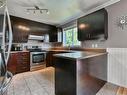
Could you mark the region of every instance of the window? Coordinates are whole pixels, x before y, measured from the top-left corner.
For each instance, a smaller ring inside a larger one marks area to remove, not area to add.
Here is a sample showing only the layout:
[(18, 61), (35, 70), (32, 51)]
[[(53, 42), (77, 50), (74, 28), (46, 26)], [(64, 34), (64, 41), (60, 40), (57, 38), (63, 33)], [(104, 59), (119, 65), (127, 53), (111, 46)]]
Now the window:
[(77, 38), (77, 27), (73, 27), (75, 28), (63, 29), (63, 45), (66, 46), (71, 46), (80, 45), (80, 43)]
[(58, 32), (57, 36), (58, 34), (58, 42), (62, 42), (62, 32)]

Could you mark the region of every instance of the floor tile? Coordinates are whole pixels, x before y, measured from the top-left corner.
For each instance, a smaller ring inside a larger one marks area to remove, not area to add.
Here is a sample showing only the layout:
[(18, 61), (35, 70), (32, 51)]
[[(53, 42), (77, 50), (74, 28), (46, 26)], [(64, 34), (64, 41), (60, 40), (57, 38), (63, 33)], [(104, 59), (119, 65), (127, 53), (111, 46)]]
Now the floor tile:
[(51, 68), (48, 68), (36, 71), (23, 73), (19, 74), (18, 74), (14, 76), (10, 86), (9, 87), (7, 91), (7, 95), (55, 95), (54, 92), (55, 88), (54, 90), (54, 68), (50, 67)]

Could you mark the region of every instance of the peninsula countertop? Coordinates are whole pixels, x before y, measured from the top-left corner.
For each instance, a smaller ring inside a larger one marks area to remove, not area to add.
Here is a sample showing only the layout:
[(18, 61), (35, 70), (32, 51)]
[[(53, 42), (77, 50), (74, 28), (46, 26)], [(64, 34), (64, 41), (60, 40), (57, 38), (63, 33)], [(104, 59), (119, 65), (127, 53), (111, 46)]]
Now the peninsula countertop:
[(103, 55), (108, 54), (107, 52), (102, 53), (96, 52), (82, 51), (71, 51), (70, 53), (66, 53), (54, 54), (55, 57), (58, 57), (70, 59), (76, 59), (74, 60), (79, 59), (85, 59), (89, 58)]

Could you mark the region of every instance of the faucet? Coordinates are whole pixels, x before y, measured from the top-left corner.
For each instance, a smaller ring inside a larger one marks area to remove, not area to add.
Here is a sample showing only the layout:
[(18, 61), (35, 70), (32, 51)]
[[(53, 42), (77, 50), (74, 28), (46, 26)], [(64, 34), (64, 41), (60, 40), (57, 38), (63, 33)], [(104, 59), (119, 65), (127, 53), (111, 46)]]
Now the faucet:
[(70, 50), (71, 49), (71, 45), (68, 45), (68, 49)]

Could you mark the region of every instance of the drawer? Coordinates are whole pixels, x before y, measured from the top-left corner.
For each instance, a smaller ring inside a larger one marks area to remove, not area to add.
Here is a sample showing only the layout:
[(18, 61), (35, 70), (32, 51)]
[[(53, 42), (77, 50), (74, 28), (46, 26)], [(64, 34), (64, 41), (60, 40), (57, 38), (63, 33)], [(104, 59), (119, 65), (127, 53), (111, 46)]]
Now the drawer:
[(19, 54), (18, 59), (29, 59), (31, 57), (27, 56), (20, 55)]
[(30, 58), (26, 56), (25, 56), (20, 59), (24, 60), (30, 60)]
[(22, 53), (23, 56), (29, 56), (30, 53)]
[(17, 69), (16, 73), (20, 73), (30, 71), (30, 67), (21, 67)]
[(26, 65), (23, 64), (21, 64), (17, 66), (17, 70), (30, 68), (30, 65), (24, 64)]
[(21, 65), (20, 70), (26, 70), (30, 68), (27, 66), (22, 66)]
[(30, 54), (28, 53), (18, 53), (18, 56), (21, 57), (28, 57), (29, 59)]
[(27, 66), (29, 66), (31, 65), (27, 62), (21, 62), (23, 63), (19, 63), (18, 62), (17, 67)]
[(29, 65), (30, 61), (26, 60), (19, 60), (16, 62), (20, 64), (21, 63), (28, 63)]

